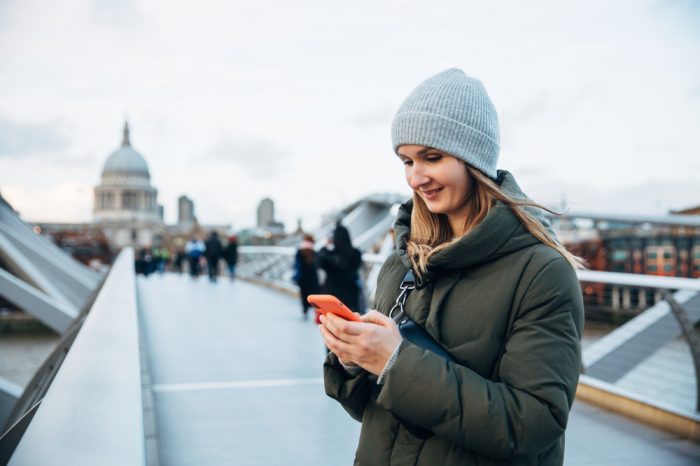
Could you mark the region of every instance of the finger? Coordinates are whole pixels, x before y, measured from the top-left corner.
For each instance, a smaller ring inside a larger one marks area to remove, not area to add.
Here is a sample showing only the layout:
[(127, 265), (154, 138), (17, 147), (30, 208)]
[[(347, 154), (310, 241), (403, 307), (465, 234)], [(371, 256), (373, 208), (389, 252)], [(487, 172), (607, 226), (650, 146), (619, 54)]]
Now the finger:
[[(318, 327), (323, 329), (330, 334), (336, 339), (342, 341), (347, 341), (351, 336), (345, 333), (341, 329), (334, 325), (332, 321), (333, 319), (328, 317), (328, 316), (324, 319), (324, 323)], [(342, 327), (342, 318), (340, 324)]]
[(351, 355), (352, 346), (345, 342), (337, 338), (330, 332), (328, 330), (321, 326), (320, 329), (322, 336), (327, 347), (341, 359), (345, 362), (356, 363)]
[(331, 328), (330, 328), (336, 336), (341, 337), (341, 333), (344, 336), (357, 336), (363, 333), (362, 323), (352, 322), (344, 319), (340, 317), (333, 314), (327, 314), (327, 320)]
[(335, 335), (326, 328), (323, 326), (319, 326), (319, 330), (321, 334), (325, 344), (330, 348), (336, 345), (336, 342), (340, 341)]
[(391, 327), (396, 325), (392, 319), (385, 315), (375, 310), (372, 310), (362, 316), (363, 322), (375, 324), (385, 327)]

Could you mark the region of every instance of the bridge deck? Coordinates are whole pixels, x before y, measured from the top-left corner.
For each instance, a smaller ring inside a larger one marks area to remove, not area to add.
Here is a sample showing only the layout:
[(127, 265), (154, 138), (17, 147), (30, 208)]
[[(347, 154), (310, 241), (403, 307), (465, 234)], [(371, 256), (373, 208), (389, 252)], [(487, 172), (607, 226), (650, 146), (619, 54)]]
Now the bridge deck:
[[(211, 284), (203, 278), (196, 281), (185, 276), (165, 275), (138, 279), (140, 313), (145, 330), (156, 408), (159, 456), (163, 466), (244, 464), (249, 465), (316, 465), (351, 464), (360, 427), (335, 402), (324, 395), (320, 376), (324, 351), (317, 330), (311, 320), (302, 320), (297, 300), (271, 290), (240, 281)], [(574, 406), (567, 434), (566, 465), (596, 464), (601, 465), (694, 465), (700, 463), (700, 446), (619, 417), (578, 401)]]

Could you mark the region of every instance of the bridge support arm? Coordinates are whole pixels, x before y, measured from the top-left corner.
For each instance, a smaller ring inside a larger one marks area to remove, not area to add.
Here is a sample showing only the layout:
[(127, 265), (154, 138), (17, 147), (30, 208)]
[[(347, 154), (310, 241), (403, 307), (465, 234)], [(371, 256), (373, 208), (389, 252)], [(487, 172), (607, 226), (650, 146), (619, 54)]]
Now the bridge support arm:
[(683, 335), (689, 345), (694, 365), (696, 384), (696, 411), (700, 412), (700, 336), (694, 327), (683, 307), (679, 304), (668, 290), (664, 290), (662, 293), (664, 300), (668, 302), (669, 306), (681, 329)]

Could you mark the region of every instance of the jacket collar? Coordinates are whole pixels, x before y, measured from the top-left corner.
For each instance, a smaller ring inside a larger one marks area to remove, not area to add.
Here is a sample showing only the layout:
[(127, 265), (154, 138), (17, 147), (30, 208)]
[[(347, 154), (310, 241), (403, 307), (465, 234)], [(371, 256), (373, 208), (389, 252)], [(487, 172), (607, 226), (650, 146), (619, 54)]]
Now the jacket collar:
[[(507, 206), (498, 201), (481, 223), (448, 248), (432, 256), (429, 262), (429, 268), (436, 271), (441, 270), (463, 269), (489, 262), (516, 251), (540, 242), (526, 230)], [(399, 210), (395, 225), (395, 231), (396, 245), (399, 250), (405, 250), (410, 231), (410, 225), (413, 202), (409, 199)], [(499, 171), (498, 181), (504, 191), (514, 197), (521, 199), (528, 199), (520, 189), (511, 174), (505, 171)], [(551, 227), (539, 209), (528, 208), (528, 212), (534, 215), (551, 232)], [(400, 256), (404, 264), (407, 268), (411, 264), (405, 253)]]

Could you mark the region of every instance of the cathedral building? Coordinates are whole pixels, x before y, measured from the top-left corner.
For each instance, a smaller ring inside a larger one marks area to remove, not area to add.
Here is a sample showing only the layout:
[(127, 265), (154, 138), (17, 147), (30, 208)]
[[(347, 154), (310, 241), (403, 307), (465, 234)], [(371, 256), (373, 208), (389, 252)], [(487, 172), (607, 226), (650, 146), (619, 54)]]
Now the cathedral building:
[(205, 238), (211, 231), (217, 231), (221, 237), (227, 237), (231, 230), (231, 224), (214, 224), (200, 225), (195, 215), (194, 200), (182, 195), (178, 200), (178, 222), (173, 225), (165, 225), (163, 217), (163, 206), (158, 204), (158, 190), (152, 186), (150, 172), (145, 158), (132, 147), (129, 126), (125, 122), (121, 146), (107, 157), (102, 169), (99, 183), (94, 190), (93, 222), (89, 223), (72, 223), (34, 222), (35, 231), (50, 238), (54, 243), (87, 264), (95, 260), (103, 264), (111, 262), (115, 254), (124, 247), (130, 246), (137, 250), (156, 247), (168, 249), (173, 254), (183, 249), (186, 240), (192, 237)]
[(118, 249), (127, 246), (142, 247), (151, 246), (162, 242), (165, 231), (162, 215), (162, 210), (157, 201), (157, 189), (151, 185), (149, 169), (145, 158), (131, 146), (128, 123), (125, 123), (121, 147), (109, 155), (102, 169), (100, 182), (94, 192), (94, 223), (102, 228), (110, 242)]

